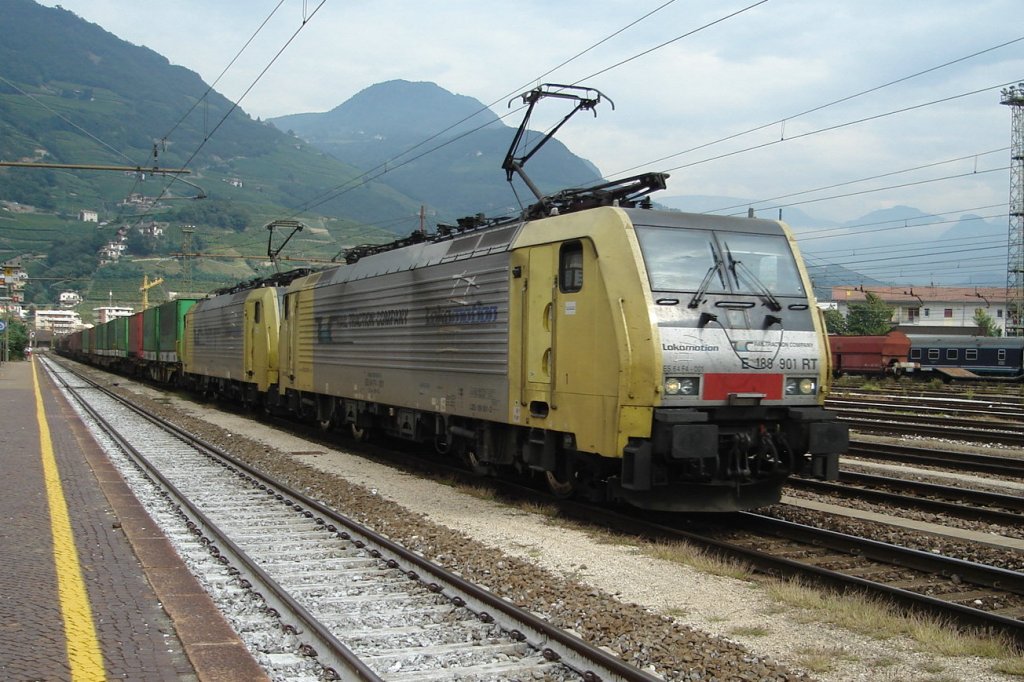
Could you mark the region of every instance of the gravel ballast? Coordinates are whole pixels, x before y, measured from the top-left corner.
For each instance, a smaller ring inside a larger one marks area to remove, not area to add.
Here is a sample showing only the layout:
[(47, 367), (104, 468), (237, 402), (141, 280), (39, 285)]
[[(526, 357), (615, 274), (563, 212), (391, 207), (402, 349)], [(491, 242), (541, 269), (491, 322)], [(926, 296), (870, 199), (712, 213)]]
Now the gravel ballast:
[(608, 647), (638, 666), (656, 670), (670, 680), (725, 680), (853, 682), (911, 680), (1009, 682), (1022, 679), (992, 672), (992, 660), (970, 657), (945, 657), (917, 650), (909, 639), (874, 639), (810, 619), (815, 617), (772, 600), (759, 583), (712, 575), (681, 564), (652, 558), (631, 538), (618, 540), (492, 500), (482, 499), (437, 482), (420, 478), (347, 452), (341, 439), (334, 449), (289, 434), (246, 417), (174, 397), (122, 380), (121, 389), (130, 388), (146, 406), (166, 414), (185, 428), (429, 558), (457, 570), (500, 595), (533, 610), (550, 621)]

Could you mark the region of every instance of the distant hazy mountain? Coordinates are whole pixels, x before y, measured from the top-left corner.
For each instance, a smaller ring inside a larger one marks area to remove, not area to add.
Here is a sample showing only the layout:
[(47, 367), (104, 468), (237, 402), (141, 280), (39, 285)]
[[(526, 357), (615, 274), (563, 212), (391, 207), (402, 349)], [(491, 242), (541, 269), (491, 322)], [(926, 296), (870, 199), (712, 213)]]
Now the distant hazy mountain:
[[(449, 220), (474, 213), (501, 214), (514, 210), (517, 202), (500, 167), (516, 129), (502, 123), (496, 115), (475, 98), (454, 94), (433, 83), (396, 80), (370, 86), (329, 112), (288, 115), (268, 120), (283, 131), (288, 131), (343, 162), (367, 169), (387, 167), (389, 172), (380, 180), (436, 209), (439, 217)], [(525, 165), (529, 177), (546, 193), (594, 182), (601, 178), (596, 166), (572, 153), (554, 138)], [(524, 203), (532, 203), (534, 197), (517, 178), (516, 187)]]

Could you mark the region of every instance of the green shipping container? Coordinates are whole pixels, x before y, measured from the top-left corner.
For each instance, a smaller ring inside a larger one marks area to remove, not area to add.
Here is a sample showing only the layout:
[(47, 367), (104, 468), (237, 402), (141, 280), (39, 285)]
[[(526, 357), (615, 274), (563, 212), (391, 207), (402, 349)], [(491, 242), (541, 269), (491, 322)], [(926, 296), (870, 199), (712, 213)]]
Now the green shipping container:
[(143, 313), (143, 329), (142, 334), (143, 338), (142, 353), (143, 359), (149, 362), (154, 362), (159, 359), (160, 349), (160, 331), (159, 327), (160, 317), (159, 311), (164, 306), (147, 308)]
[(111, 336), (109, 340), (109, 347), (113, 356), (118, 357), (127, 357), (129, 346), (129, 335), (130, 317), (118, 317), (111, 321)]
[(196, 299), (178, 299), (159, 306), (159, 337), (158, 341), (159, 355), (158, 359), (165, 363), (180, 363), (180, 348), (184, 330), (184, 317), (196, 302)]
[(96, 354), (100, 356), (106, 356), (110, 355), (110, 346), (109, 339), (112, 335), (111, 333), (112, 323), (109, 322), (99, 325), (95, 329), (95, 344)]

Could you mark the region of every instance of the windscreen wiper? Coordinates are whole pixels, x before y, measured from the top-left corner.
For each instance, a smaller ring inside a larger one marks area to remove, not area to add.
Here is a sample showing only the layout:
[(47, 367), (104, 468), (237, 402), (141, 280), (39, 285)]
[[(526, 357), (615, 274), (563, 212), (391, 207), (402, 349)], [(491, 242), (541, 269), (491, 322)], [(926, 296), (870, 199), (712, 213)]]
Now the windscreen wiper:
[(765, 284), (741, 261), (734, 259), (728, 247), (726, 247), (726, 251), (729, 262), (729, 267), (737, 284), (739, 284), (739, 276), (737, 273), (737, 267), (742, 271), (746, 279), (750, 281), (758, 291), (759, 294), (765, 299), (765, 303), (771, 310), (776, 312), (782, 310), (782, 305)]
[(714, 263), (710, 266), (697, 290), (691, 299), (688, 304), (688, 308), (697, 308), (703, 301), (704, 296), (711, 283), (713, 277), (716, 272), (720, 273), (720, 268), (723, 262), (717, 254), (713, 252)]

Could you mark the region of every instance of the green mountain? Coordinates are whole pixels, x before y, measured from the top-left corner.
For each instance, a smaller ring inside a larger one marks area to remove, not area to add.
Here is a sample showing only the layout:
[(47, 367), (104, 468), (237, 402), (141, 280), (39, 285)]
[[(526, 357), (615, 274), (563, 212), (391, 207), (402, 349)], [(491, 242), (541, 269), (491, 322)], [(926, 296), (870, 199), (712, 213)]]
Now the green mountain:
[[(329, 112), (296, 114), (269, 119), (274, 125), (306, 141), (334, 157), (367, 169), (388, 169), (387, 184), (435, 209), (440, 219), (447, 220), (478, 213), (501, 215), (516, 211), (517, 201), (500, 166), (517, 130), (504, 124), (490, 109), (476, 99), (452, 93), (433, 83), (396, 80), (370, 86)], [(526, 171), (544, 194), (601, 180), (601, 175), (593, 164), (573, 154), (556, 139), (552, 139), (526, 164)], [(533, 194), (516, 178), (516, 190), (524, 203), (533, 203)], [(530, 139), (537, 140), (543, 133), (530, 132)], [(518, 113), (512, 123), (518, 125)]]
[[(45, 305), (66, 288), (82, 292), (92, 301), (137, 303), (142, 273), (165, 277), (167, 288), (180, 291), (185, 287), (182, 259), (172, 256), (183, 249), (182, 224), (195, 225), (192, 248), (235, 258), (193, 260), (191, 289), (200, 291), (254, 274), (266, 265), (241, 258), (267, 253), (265, 224), (274, 219), (296, 217), (311, 227), (290, 241), (286, 254), (303, 258), (330, 257), (346, 245), (406, 234), (416, 227), (420, 203), (383, 184), (360, 181), (361, 171), (252, 118), (205, 84), (198, 75), (143, 47), (132, 45), (65, 10), (43, 7), (29, 0), (4, 0), (0, 5), (0, 160), (61, 164), (188, 168), (193, 172), (173, 184), (168, 176), (108, 171), (0, 167), (0, 260), (24, 254), (32, 281), (25, 300)], [(133, 227), (156, 220), (166, 229), (159, 237), (135, 240), (135, 256), (150, 256), (146, 263), (105, 265), (97, 270), (95, 254), (123, 226)], [(96, 211), (98, 224), (78, 221), (82, 210)], [(167, 198), (153, 206), (152, 199), (162, 194)], [(389, 233), (374, 224), (394, 225)]]

